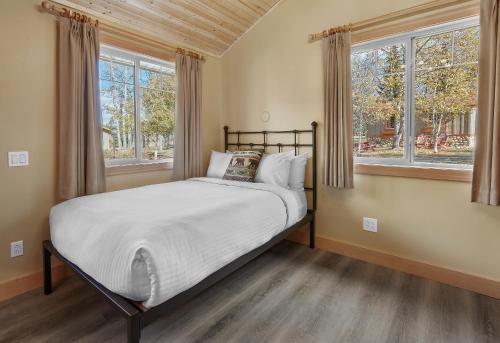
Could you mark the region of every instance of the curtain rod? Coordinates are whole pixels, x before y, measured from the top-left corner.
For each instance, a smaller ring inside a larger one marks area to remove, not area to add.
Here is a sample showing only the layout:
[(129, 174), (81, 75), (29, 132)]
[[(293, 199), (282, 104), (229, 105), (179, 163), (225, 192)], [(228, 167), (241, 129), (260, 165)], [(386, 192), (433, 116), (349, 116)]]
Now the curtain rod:
[(202, 61), (205, 61), (205, 57), (195, 52), (183, 49), (184, 48), (177, 48), (176, 51), (177, 54), (183, 54), (181, 55), (189, 56), (193, 58), (198, 59)]
[(479, 0), (436, 0), (424, 4), (393, 12), (370, 19), (347, 25), (329, 28), (318, 33), (310, 34), (308, 41), (311, 43), (323, 39), (336, 32), (346, 31), (348, 29), (353, 32), (365, 30), (372, 27), (385, 24), (392, 21), (399, 20), (431, 11), (440, 9), (452, 6), (470, 3), (475, 3)]
[(75, 19), (75, 20), (88, 23), (93, 26), (98, 27), (100, 22), (96, 19), (92, 19), (91, 17), (81, 13), (74, 10), (63, 7), (57, 6), (55, 4), (48, 1), (42, 1), (41, 6), (45, 11), (54, 15), (69, 18)]
[(151, 38), (136, 31), (128, 30), (119, 24), (115, 25), (94, 19), (87, 15), (73, 9), (69, 9), (49, 0), (42, 0), (41, 5), (42, 9), (49, 13), (57, 16), (70, 17), (82, 21), (91, 23), (102, 30), (116, 36), (122, 36), (126, 40), (130, 37), (134, 37), (141, 41), (150, 41), (152, 44), (172, 53), (178, 53), (205, 61), (205, 57), (201, 54), (187, 49), (170, 45), (157, 39)]

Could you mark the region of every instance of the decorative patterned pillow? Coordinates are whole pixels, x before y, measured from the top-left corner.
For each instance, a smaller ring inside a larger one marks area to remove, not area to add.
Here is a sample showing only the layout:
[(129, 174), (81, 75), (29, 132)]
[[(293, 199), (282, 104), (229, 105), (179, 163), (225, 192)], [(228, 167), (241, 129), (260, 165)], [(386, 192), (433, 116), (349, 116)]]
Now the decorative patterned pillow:
[(235, 151), (223, 178), (223, 179), (230, 180), (248, 182), (254, 182), (256, 171), (260, 162), (263, 153), (258, 151)]

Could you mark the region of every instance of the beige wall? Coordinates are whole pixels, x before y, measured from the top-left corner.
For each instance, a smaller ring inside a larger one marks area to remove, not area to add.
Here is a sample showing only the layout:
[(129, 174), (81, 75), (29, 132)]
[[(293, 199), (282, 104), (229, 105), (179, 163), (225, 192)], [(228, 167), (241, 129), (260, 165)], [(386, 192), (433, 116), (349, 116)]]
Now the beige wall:
[[(0, 283), (41, 269), (40, 242), (48, 237), (48, 211), (55, 202), (56, 160), (56, 143), (55, 22), (53, 16), (36, 11), (39, 0), (2, 0), (0, 4), (0, 20), (3, 28), (17, 28), (0, 31), (0, 65), (3, 66), (0, 81)], [(221, 126), (225, 123), (236, 129), (289, 128), (306, 128), (312, 120), (322, 121), (322, 84), (320, 44), (307, 44), (307, 34), (334, 25), (357, 21), (424, 2), (415, 0), (342, 1), (338, 0), (286, 0), (265, 18), (220, 60), (210, 59), (204, 64), (203, 133), (206, 161), (211, 148), (222, 148)], [(321, 188), (319, 196), (318, 232), (322, 236), (465, 272), (500, 280), (500, 248), (500, 209), (469, 204), (469, 184), (374, 176), (355, 176), (356, 189), (347, 191), (337, 191)], [(108, 190), (168, 181), (172, 175), (168, 172), (154, 172), (108, 177)], [(29, 150), (31, 166), (19, 168), (7, 168), (7, 150)], [(371, 216), (379, 219), (379, 233), (371, 234), (361, 230), (361, 216)], [(9, 257), (9, 243), (15, 240), (25, 240), (25, 256), (13, 259)], [(264, 109), (271, 113), (271, 120), (264, 124), (259, 118)]]
[[(49, 237), (48, 216), (50, 208), (56, 201), (56, 54), (56, 24), (53, 16), (38, 11), (39, 0), (1, 0), (0, 5), (0, 44), (1, 48), (0, 63), (2, 70), (0, 77), (0, 253), (0, 283), (41, 269), (41, 241)], [(220, 117), (220, 60), (210, 58), (204, 63), (203, 80), (203, 113), (203, 139), (206, 149), (205, 158), (209, 157), (210, 148), (219, 143), (222, 136)], [(171, 177), (171, 172), (152, 172), (108, 177), (108, 189), (112, 190), (168, 181)], [(26, 167), (9, 168), (7, 162), (7, 151), (28, 150), (30, 154), (30, 165)], [(10, 241), (24, 240), (25, 255), (21, 257), (10, 259)]]
[[(318, 230), (321, 236), (460, 271), (500, 280), (500, 248), (500, 208), (489, 207), (471, 204), (469, 200), (470, 184), (462, 183), (375, 176), (364, 176), (356, 175), (354, 190), (338, 191), (321, 187), (319, 195)], [(224, 122), (234, 129), (272, 129), (307, 128), (312, 119), (319, 121), (321, 126), (323, 109), (321, 53), (320, 43), (307, 44), (307, 35), (333, 25), (340, 25), (366, 19), (426, 2), (414, 0), (378, 0), (374, 1), (358, 0), (284, 0), (281, 5), (264, 18), (257, 26), (240, 40), (222, 59)], [(362, 215), (379, 219), (379, 232), (375, 234), (361, 231)], [(272, 114), (269, 123), (260, 122), (259, 115), (266, 110)]]

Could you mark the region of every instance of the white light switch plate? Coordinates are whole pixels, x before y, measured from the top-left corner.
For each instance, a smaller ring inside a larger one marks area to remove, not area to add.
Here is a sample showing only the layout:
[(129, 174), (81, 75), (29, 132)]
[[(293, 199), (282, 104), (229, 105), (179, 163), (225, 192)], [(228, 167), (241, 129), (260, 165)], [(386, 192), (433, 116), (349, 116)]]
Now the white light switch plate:
[(23, 241), (14, 241), (16, 242), (11, 242), (11, 257), (13, 257), (22, 256), (24, 253), (23, 245)]
[(28, 151), (17, 151), (15, 152), (8, 152), (9, 167), (25, 166), (29, 165), (29, 156)]
[(378, 220), (373, 218), (363, 217), (363, 230), (373, 232), (378, 232)]

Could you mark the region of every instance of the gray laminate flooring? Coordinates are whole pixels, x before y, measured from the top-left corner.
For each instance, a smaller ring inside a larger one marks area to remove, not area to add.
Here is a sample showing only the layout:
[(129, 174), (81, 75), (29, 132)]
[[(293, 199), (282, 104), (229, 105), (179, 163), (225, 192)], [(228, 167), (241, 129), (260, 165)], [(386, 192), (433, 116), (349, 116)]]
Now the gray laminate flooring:
[[(500, 342), (500, 301), (470, 292), (349, 258), (284, 241), (269, 251), (169, 315), (161, 318), (143, 330), (141, 342), (361, 342), (371, 343), (380, 342), (465, 343), (480, 342)], [(89, 287), (77, 278), (72, 277), (56, 288), (51, 296), (43, 296), (40, 289), (0, 303), (0, 342), (125, 342), (125, 322)]]

